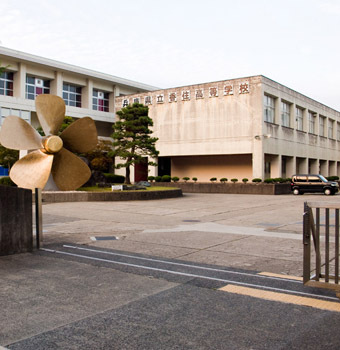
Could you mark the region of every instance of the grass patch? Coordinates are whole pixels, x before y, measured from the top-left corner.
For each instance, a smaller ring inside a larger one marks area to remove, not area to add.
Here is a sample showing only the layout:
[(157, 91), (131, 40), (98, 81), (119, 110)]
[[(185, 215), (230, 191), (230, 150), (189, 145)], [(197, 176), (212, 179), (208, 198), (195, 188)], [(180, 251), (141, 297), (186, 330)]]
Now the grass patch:
[[(91, 186), (93, 187), (82, 187), (78, 189), (77, 190), (77, 191), (96, 192), (122, 192), (119, 190), (112, 191), (111, 188), (112, 187), (103, 188), (95, 186)], [(178, 189), (175, 187), (167, 187), (155, 186), (151, 186), (153, 187), (148, 187), (144, 190), (128, 190), (124, 192), (130, 191), (129, 192), (151, 191), (167, 191), (175, 189)]]

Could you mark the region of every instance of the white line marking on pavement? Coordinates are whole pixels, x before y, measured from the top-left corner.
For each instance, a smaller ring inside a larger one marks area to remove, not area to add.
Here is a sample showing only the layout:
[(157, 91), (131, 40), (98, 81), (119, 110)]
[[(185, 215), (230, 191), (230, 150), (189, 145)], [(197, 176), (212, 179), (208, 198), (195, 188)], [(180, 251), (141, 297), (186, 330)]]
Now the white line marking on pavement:
[(87, 248), (68, 245), (62, 245), (66, 248), (82, 250), (92, 252), (105, 254), (124, 257), (131, 258), (135, 259), (161, 263), (172, 265), (181, 266), (210, 271), (218, 272), (222, 272), (239, 275), (249, 276), (259, 278), (279, 280), (286, 280), (290, 282), (297, 283), (301, 284), (301, 281), (291, 280), (287, 275), (287, 279), (270, 276), (241, 272), (233, 271), (221, 269), (205, 267), (196, 265), (192, 265), (183, 263), (171, 262), (163, 260), (157, 259), (140, 257), (131, 255), (124, 254), (105, 251), (98, 250)]
[(140, 265), (115, 261), (101, 258), (91, 257), (84, 255), (76, 254), (67, 252), (41, 248), (41, 250), (52, 253), (71, 256), (80, 258), (114, 264), (132, 267), (160, 272), (161, 272), (188, 277), (197, 278), (216, 281), (227, 283), (235, 285), (239, 285), (262, 289), (267, 290), (271, 290), (279, 292), (309, 296), (314, 298), (317, 297), (324, 299), (334, 300), (338, 301), (339, 299), (335, 297), (332, 297), (296, 291), (279, 288), (264, 286), (242, 282), (238, 282), (230, 280), (223, 279), (205, 276), (188, 273), (174, 271), (163, 269), (151, 267)]

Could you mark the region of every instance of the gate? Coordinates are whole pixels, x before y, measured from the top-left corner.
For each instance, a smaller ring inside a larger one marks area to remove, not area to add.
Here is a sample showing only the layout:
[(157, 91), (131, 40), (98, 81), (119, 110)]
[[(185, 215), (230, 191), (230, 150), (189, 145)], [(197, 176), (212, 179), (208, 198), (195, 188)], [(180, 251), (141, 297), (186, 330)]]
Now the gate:
[(339, 273), (339, 216), (340, 204), (336, 203), (316, 202), (305, 202), (304, 206), (303, 225), (303, 242), (304, 246), (303, 261), (303, 283), (310, 286), (324, 288), (332, 289), (336, 291), (339, 298), (340, 296)]

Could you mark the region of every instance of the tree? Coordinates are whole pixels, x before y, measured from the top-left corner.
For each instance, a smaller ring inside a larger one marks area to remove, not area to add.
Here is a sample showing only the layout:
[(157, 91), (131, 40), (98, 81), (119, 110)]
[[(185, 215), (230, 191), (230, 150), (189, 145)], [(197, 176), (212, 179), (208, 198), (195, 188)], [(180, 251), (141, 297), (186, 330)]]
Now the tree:
[(9, 169), (10, 169), (19, 158), (19, 152), (20, 151), (16, 150), (9, 149), (1, 145), (0, 146), (0, 165), (1, 165)]
[[(119, 119), (113, 126), (114, 131), (112, 135), (114, 149), (111, 156), (119, 157), (123, 162), (116, 164), (114, 167), (118, 169), (124, 167), (126, 168), (125, 184), (130, 184), (130, 165), (134, 165), (143, 162), (146, 156), (153, 158), (157, 157), (159, 153), (155, 147), (155, 143), (159, 139), (155, 137), (151, 137), (152, 132), (149, 128), (153, 126), (153, 121), (148, 115), (148, 107), (137, 103), (132, 104), (117, 112)], [(156, 166), (157, 164), (148, 160), (147, 165)]]
[[(58, 135), (60, 135), (68, 126), (74, 122), (74, 120), (73, 118), (69, 116), (65, 116), (63, 121), (58, 131)], [(37, 130), (41, 136), (45, 136), (45, 134), (41, 126), (40, 125), (37, 129)]]
[(100, 171), (105, 172), (109, 172), (111, 165), (112, 167), (113, 161), (112, 156), (110, 155), (112, 152), (112, 142), (110, 141), (102, 140), (98, 140), (98, 143), (96, 147), (91, 151), (81, 155), (87, 158), (90, 164), (91, 169)]

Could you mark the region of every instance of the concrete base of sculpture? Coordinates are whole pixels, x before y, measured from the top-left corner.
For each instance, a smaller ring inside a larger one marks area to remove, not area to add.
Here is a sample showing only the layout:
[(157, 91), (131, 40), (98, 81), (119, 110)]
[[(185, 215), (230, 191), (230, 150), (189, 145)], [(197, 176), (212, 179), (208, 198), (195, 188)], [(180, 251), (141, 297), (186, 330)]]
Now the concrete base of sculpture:
[(0, 255), (7, 255), (32, 251), (33, 247), (32, 216), (32, 192), (33, 191), (21, 188), (6, 186), (0, 186)]

